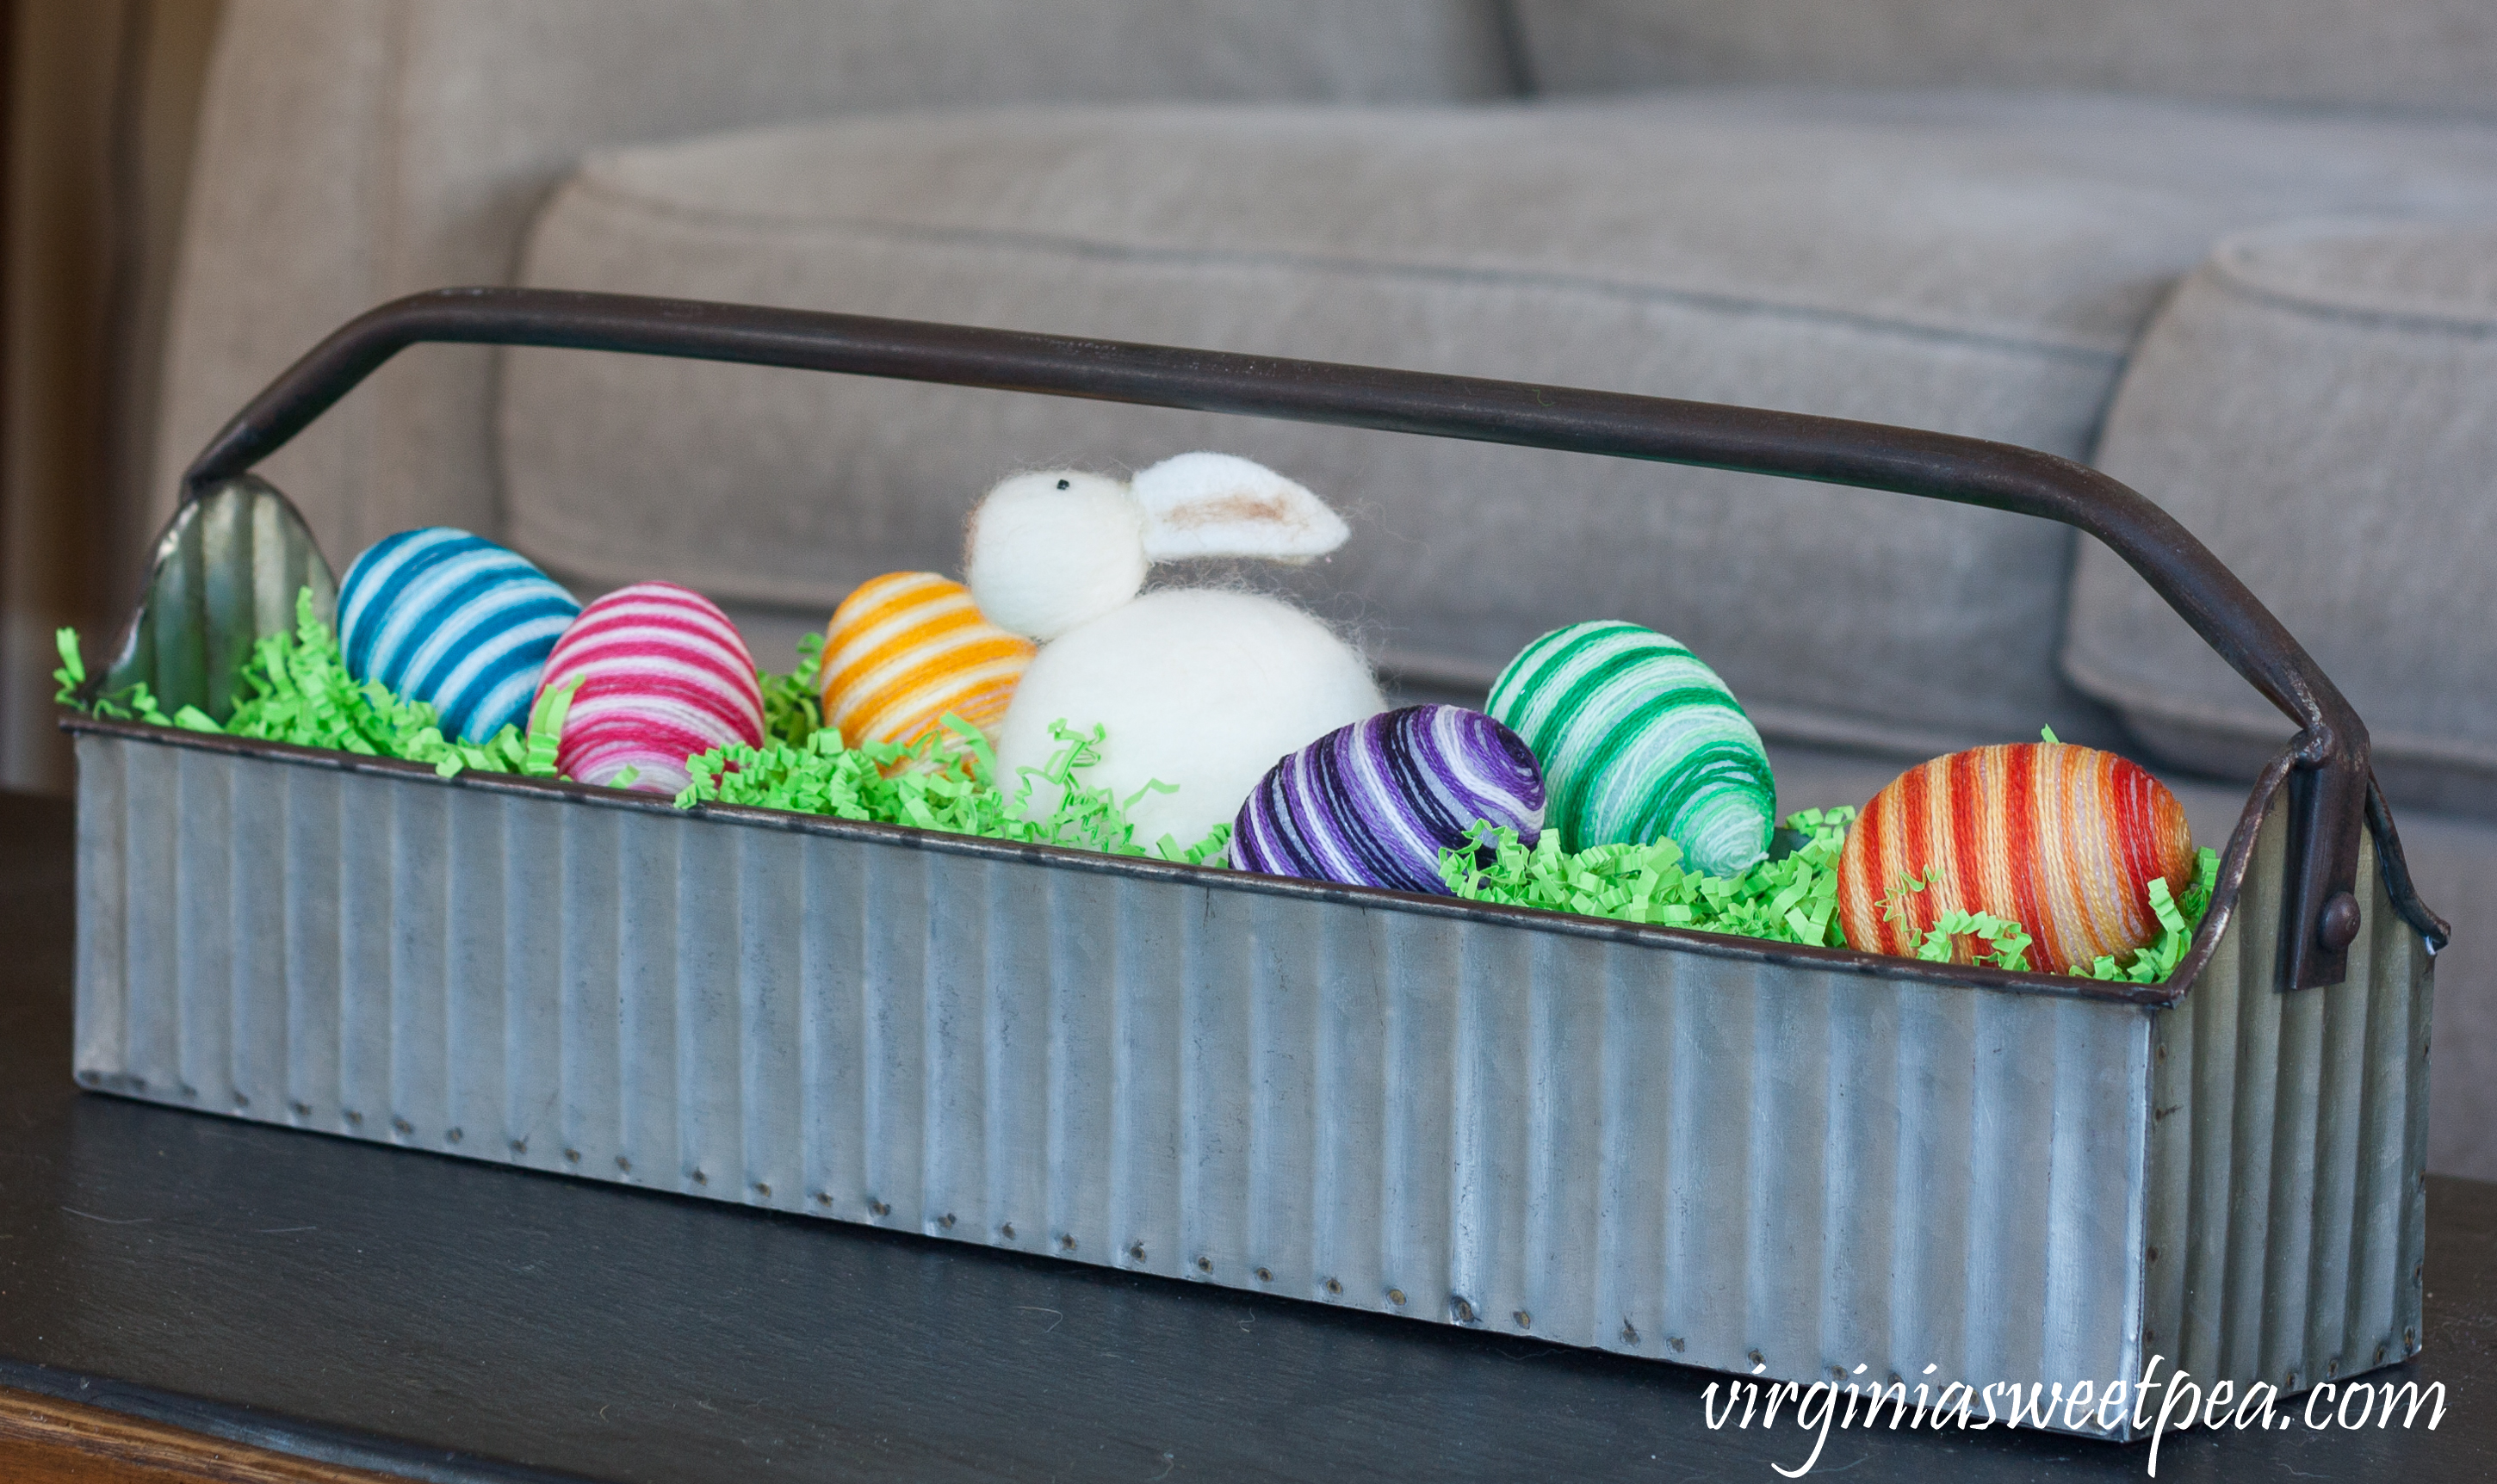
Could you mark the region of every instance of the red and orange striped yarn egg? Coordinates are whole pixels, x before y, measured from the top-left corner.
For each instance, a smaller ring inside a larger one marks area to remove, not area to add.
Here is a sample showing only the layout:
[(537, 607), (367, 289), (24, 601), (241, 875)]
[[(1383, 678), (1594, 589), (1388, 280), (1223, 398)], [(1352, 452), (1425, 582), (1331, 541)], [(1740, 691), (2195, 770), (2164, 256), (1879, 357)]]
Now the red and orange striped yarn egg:
[(950, 711), (994, 740), (1018, 682), (1036, 651), (1035, 645), (986, 620), (965, 586), (932, 573), (902, 572), (881, 576), (860, 585), (837, 608), (828, 626), (821, 672), (823, 718), (853, 748), (869, 741), (907, 744), (939, 728), (940, 717)]
[[(2056, 742), (1984, 746), (1929, 761), (1902, 774), (1864, 806), (1844, 846), (1837, 871), (1839, 912), (1849, 945), (1875, 953), (1910, 955), (1943, 913), (1960, 909), (2019, 921), (2035, 939), (2028, 956), (2031, 967), (2054, 972), (2149, 945), (2161, 932), (2146, 895), (2151, 879), (2163, 876), (2179, 895), (2194, 877), (2191, 831), (2174, 795), (2139, 766), (2103, 750)], [(1972, 962), (1984, 946), (1969, 936), (1956, 945), (1959, 962)], [(1931, 884), (1919, 893), (1901, 889), (1910, 875)]]
[(585, 607), (563, 633), (546, 662), (539, 694), (578, 680), (558, 743), (557, 766), (563, 774), (587, 783), (609, 785), (632, 770), (632, 788), (673, 795), (687, 785), (686, 758), (735, 742), (760, 746), (765, 717), (751, 655), (732, 621), (712, 602), (690, 590), (665, 582), (645, 582), (607, 594)]

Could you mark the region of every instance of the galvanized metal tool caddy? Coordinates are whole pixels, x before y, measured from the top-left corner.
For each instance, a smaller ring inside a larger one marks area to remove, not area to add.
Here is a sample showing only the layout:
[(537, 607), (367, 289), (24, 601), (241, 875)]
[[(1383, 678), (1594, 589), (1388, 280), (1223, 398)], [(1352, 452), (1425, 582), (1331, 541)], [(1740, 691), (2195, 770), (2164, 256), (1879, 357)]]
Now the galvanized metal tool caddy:
[[(80, 767), (76, 1075), (86, 1087), (205, 1112), (1769, 1377), (1922, 1383), (2137, 1379), (2153, 1353), (2201, 1378), (2297, 1388), (2401, 1360), (2418, 1348), (2431, 958), (2447, 931), (2413, 894), (2356, 715), (2295, 642), (2197, 541), (2144, 498), (2080, 464), (2004, 445), (1806, 416), (1552, 388), (825, 314), (548, 291), (470, 288), (402, 299), (345, 326), (253, 401), (200, 457), (109, 683), (217, 709), (253, 636), (289, 626), (297, 586), (331, 579), (291, 506), (248, 471), (395, 352), (417, 342), (527, 344), (711, 359), (1319, 422), (1801, 477), (2026, 513), (2074, 525), (2113, 547), (2299, 728), (2250, 796), (2193, 950), (2168, 986), (2142, 987), (1912, 962), (736, 807), (678, 810), (651, 797), (73, 717)], [(2055, 1426), (2125, 1438), (2129, 1417), (2056, 1418)]]

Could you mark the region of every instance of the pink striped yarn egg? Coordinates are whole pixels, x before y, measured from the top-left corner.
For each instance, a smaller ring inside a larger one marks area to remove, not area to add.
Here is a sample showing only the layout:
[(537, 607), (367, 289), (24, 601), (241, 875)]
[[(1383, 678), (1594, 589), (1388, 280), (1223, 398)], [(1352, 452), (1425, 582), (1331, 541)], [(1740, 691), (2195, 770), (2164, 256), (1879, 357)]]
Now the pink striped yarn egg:
[(686, 758), (729, 743), (762, 744), (764, 731), (762, 701), (750, 653), (729, 617), (710, 600), (677, 584), (650, 581), (618, 589), (587, 605), (561, 635), (546, 664), (540, 694), (578, 679), (556, 753), (558, 771), (576, 780), (606, 786), (633, 768), (632, 788), (674, 796), (687, 785)]

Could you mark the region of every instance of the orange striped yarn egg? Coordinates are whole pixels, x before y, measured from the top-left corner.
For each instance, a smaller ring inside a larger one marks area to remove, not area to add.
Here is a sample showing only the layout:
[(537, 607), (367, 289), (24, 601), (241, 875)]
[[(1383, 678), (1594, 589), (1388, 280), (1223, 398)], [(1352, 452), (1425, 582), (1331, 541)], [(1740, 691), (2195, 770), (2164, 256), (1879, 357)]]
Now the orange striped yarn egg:
[[(2027, 960), (2034, 969), (2057, 971), (2149, 945), (2161, 932), (2146, 895), (2155, 876), (2180, 895), (2195, 874), (2191, 831), (2174, 795), (2139, 766), (2103, 750), (2057, 742), (1984, 746), (1929, 761), (1902, 774), (1864, 806), (1844, 846), (1837, 871), (1839, 912), (1849, 945), (1881, 954), (1910, 955), (1943, 913), (1958, 909), (2019, 921), (2035, 939)], [(1958, 962), (1972, 962), (1983, 948), (1972, 935), (1956, 945)], [(1930, 884), (1920, 893), (1901, 889), (1911, 874)]]
[(821, 669), (823, 716), (850, 747), (870, 741), (907, 744), (939, 728), (939, 718), (950, 710), (993, 740), (1019, 679), (1037, 649), (1031, 642), (988, 622), (964, 585), (929, 572), (884, 574), (862, 584), (843, 600), (830, 619)]

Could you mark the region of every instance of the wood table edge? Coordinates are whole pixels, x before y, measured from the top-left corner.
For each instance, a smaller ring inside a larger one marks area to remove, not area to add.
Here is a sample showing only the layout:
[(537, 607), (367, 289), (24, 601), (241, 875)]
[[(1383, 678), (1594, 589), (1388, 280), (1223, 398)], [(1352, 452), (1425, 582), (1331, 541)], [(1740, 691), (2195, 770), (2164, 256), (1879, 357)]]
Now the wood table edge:
[(201, 1480), (205, 1484), (403, 1484), (405, 1477), (317, 1462), (90, 1405), (0, 1386), (0, 1472), (23, 1484), (167, 1484)]

